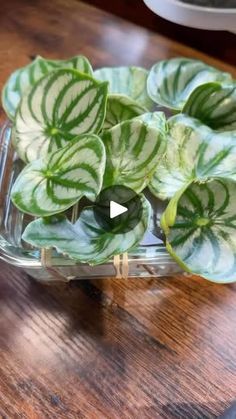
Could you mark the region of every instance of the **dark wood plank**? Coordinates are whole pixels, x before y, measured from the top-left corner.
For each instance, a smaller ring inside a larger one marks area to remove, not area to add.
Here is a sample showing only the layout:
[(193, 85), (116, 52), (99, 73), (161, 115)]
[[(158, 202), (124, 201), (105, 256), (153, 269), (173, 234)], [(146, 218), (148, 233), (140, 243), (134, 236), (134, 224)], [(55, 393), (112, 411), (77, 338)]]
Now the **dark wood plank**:
[(235, 49), (236, 35), (232, 33), (224, 31), (211, 31), (185, 27), (166, 20), (154, 14), (145, 4), (142, 0), (118, 0), (114, 1), (106, 0), (82, 0), (85, 2), (115, 14), (167, 37), (175, 41), (185, 43), (189, 46), (200, 50), (217, 58), (227, 62), (232, 65), (236, 65), (236, 58)]
[[(31, 280), (24, 273), (1, 262), (0, 267), (0, 355), (0, 417), (9, 419), (16, 418), (97, 418), (187, 418), (200, 419), (217, 417), (234, 399), (236, 392), (236, 336), (235, 329), (236, 307), (236, 285), (223, 286), (213, 284), (196, 277), (177, 276), (172, 278), (145, 280), (115, 280), (79, 281), (65, 285), (46, 287)], [(65, 58), (81, 52), (90, 58), (94, 66), (118, 64), (136, 64), (150, 66), (155, 60), (180, 55), (199, 57), (236, 75), (235, 69), (172, 41), (73, 0), (52, 0), (48, 2), (41, 0), (14, 0), (3, 3), (0, 18), (0, 86), (14, 68), (24, 64), (37, 54), (54, 58)]]

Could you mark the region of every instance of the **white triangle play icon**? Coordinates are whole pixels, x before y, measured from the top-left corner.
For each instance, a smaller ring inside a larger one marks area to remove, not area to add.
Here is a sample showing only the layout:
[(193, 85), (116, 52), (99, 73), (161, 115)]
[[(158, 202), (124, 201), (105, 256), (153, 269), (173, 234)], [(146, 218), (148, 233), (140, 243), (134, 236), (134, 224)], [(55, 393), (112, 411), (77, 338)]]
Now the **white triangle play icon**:
[(112, 219), (128, 211), (128, 208), (125, 207), (121, 205), (114, 201), (110, 201), (110, 218)]

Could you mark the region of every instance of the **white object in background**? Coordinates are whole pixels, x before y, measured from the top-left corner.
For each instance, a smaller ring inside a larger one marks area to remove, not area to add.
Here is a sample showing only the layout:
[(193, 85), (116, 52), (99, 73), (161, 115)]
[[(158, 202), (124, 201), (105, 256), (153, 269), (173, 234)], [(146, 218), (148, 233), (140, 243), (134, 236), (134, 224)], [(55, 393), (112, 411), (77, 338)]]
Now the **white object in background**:
[(216, 8), (193, 5), (176, 0), (144, 0), (145, 4), (156, 14), (172, 22), (195, 28), (211, 30), (224, 30), (236, 33), (236, 8), (232, 9), (222, 8)]

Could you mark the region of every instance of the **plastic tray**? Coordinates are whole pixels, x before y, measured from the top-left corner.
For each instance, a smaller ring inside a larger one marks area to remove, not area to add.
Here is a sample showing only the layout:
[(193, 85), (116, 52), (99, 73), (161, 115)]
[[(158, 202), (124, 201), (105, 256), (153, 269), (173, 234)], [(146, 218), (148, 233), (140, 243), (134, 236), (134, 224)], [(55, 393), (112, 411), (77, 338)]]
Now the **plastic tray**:
[[(8, 263), (22, 268), (33, 277), (38, 280), (47, 282), (51, 281), (60, 280), (67, 281), (73, 279), (87, 279), (109, 277), (117, 277), (117, 268), (112, 260), (105, 264), (93, 267), (86, 264), (79, 264), (65, 256), (53, 251), (51, 255), (50, 267), (45, 267), (42, 263), (42, 252), (38, 249), (30, 247), (21, 240), (21, 234), (25, 227), (33, 218), (23, 214), (15, 208), (10, 199), (10, 191), (15, 179), (22, 168), (22, 163), (17, 157), (11, 145), (11, 127), (8, 122), (0, 129), (0, 258)], [(158, 225), (161, 212), (164, 204), (155, 199), (151, 202), (153, 209), (153, 221), (151, 229), (146, 236), (142, 244), (134, 250), (128, 254), (129, 277), (143, 277), (164, 276), (176, 273), (181, 271), (180, 267), (175, 263), (166, 250), (162, 241), (161, 233)]]

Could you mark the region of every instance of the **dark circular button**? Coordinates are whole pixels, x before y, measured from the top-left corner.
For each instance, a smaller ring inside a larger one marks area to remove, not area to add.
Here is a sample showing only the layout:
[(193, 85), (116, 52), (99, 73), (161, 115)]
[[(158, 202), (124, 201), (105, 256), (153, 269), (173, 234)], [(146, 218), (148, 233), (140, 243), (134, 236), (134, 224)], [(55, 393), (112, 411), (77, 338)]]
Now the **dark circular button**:
[(96, 200), (94, 207), (94, 213), (97, 223), (106, 231), (115, 234), (123, 234), (133, 230), (136, 225), (138, 224), (142, 217), (142, 203), (139, 195), (138, 195), (131, 189), (120, 185), (112, 186), (102, 190)]

